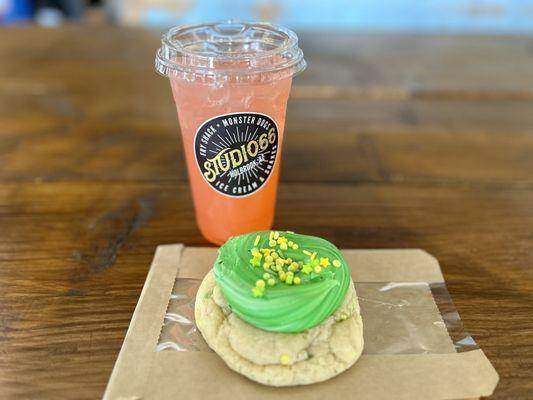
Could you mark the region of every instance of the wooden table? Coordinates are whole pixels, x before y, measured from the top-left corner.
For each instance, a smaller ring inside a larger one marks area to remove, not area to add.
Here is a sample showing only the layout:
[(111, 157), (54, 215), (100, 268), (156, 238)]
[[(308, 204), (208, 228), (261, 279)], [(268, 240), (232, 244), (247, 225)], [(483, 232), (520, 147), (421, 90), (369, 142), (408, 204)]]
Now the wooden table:
[[(533, 397), (533, 38), (382, 35), (339, 35), (302, 33), (300, 37), (310, 68), (296, 80), (288, 113), (281, 183), (275, 227), (324, 236), (345, 248), (424, 248), (440, 260), (450, 292), (466, 326), (502, 376), (494, 399), (524, 399)], [(138, 30), (71, 28), (52, 30), (7, 28), (0, 30), (0, 391), (2, 398), (97, 398), (101, 396), (121, 345), (157, 244), (183, 242), (189, 245), (207, 245), (195, 226), (174, 106), (167, 81), (154, 73), (152, 65), (159, 34)]]

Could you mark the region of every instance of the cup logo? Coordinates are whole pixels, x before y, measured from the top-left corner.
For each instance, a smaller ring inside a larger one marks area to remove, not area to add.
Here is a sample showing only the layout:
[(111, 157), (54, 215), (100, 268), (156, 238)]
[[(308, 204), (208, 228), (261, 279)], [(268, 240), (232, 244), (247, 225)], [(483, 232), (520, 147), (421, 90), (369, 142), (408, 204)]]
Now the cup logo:
[(273, 119), (266, 115), (257, 113), (234, 113), (217, 116), (203, 123), (196, 133), (194, 142), (196, 159), (201, 174), (208, 184), (222, 194), (233, 197), (243, 197), (258, 191), (266, 182), (274, 168), (278, 147), (278, 129)]

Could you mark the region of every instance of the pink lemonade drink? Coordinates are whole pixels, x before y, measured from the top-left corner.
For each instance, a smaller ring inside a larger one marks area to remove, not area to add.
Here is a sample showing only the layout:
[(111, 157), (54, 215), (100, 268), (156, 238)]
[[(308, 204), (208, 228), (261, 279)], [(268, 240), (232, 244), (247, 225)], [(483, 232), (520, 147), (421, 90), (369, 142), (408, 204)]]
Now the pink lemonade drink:
[(256, 230), (270, 229), (273, 222), (287, 102), (293, 76), (306, 67), (295, 33), (269, 24), (252, 24), (228, 21), (224, 23), (177, 27), (162, 36), (162, 46), (157, 53), (156, 70), (169, 77), (173, 95), (177, 109), (198, 226), (206, 239), (217, 244), (223, 244), (229, 237)]

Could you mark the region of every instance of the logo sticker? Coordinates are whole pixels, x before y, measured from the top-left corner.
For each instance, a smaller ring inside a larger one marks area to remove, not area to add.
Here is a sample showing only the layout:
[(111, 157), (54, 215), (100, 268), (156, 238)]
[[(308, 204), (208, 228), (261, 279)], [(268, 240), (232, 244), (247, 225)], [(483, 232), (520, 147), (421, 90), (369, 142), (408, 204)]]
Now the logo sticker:
[(258, 191), (267, 181), (273, 170), (278, 150), (278, 130), (274, 121), (267, 115), (256, 113), (233, 113), (215, 117), (205, 122), (198, 130), (195, 137), (194, 148), (198, 166), (203, 177), (210, 186), (222, 194), (234, 197), (243, 197)]

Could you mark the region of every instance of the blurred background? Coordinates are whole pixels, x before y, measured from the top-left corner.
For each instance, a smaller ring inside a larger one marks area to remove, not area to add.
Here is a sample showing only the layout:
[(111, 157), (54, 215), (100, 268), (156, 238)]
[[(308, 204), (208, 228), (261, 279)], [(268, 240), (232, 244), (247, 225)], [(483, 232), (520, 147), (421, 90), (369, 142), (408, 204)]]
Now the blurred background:
[(193, 23), (231, 18), (276, 22), (294, 29), (333, 30), (365, 30), (452, 33), (507, 34), (533, 34), (533, 0), (389, 0), (385, 1), (365, 0), (170, 0), (0, 0), (0, 24), (27, 24), (34, 23), (48, 27), (55, 27), (67, 23), (112, 24), (161, 28), (183, 23)]

